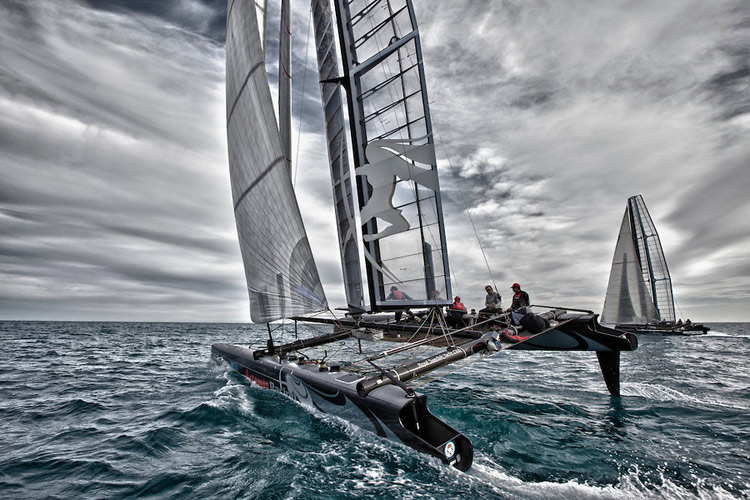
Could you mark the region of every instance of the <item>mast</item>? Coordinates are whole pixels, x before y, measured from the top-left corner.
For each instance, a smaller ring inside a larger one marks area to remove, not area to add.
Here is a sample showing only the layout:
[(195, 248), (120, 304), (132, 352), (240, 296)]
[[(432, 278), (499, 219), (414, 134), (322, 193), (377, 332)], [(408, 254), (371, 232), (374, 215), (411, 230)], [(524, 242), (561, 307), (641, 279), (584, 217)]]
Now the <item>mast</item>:
[(279, 113), (279, 130), (283, 149), (291, 175), (292, 170), (291, 149), (291, 42), (290, 19), (290, 0), (282, 0), (281, 5), (281, 9), (279, 39), (279, 70), (278, 75), (279, 97), (278, 101)]
[(312, 0), (316, 47), (321, 95), (325, 118), (327, 143), (338, 237), (347, 304), (350, 312), (362, 311), (364, 307), (363, 287), (357, 238), (354, 202), (345, 125), (345, 118), (340, 89), (341, 82), (335, 40), (333, 21), (329, 0)]
[(335, 0), (342, 51), (343, 78), (347, 93), (363, 243), (371, 310), (385, 310), (416, 306), (447, 305), (452, 294), (435, 153), (418, 31), (411, 0), (378, 0), (366, 3)]

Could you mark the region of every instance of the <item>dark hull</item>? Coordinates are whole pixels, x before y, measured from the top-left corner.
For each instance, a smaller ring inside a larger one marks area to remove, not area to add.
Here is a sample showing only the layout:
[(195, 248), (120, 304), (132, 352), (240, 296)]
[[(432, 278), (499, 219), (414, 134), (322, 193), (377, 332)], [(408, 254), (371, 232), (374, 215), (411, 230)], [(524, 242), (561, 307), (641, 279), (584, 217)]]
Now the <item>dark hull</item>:
[(469, 439), (433, 415), (427, 407), (425, 395), (414, 393), (409, 397), (402, 388), (392, 385), (387, 385), (374, 390), (364, 397), (357, 393), (357, 384), (366, 378), (351, 372), (322, 370), (314, 363), (305, 363), (263, 354), (259, 356), (247, 348), (225, 344), (213, 344), (212, 354), (227, 361), (233, 369), (262, 387), (279, 391), (293, 399), (323, 412), (338, 416), (360, 427), (438, 458), (463, 472), (471, 466), (473, 459), (473, 447)]
[(556, 325), (540, 333), (531, 335), (528, 339), (506, 347), (510, 349), (523, 350), (585, 351), (608, 352), (633, 351), (638, 346), (637, 338), (632, 334), (603, 326), (598, 323), (594, 314), (564, 314), (557, 317)]
[[(552, 315), (556, 322), (541, 333), (535, 334), (524, 333), (524, 328), (515, 328), (528, 340), (512, 345), (503, 342), (502, 348), (510, 348), (520, 350), (552, 350), (557, 351), (584, 350), (600, 352), (608, 352), (631, 351), (637, 349), (637, 338), (630, 333), (603, 326), (598, 323), (596, 315), (592, 313), (564, 313)], [(340, 329), (357, 327), (384, 331), (383, 341), (416, 341), (432, 337), (436, 340), (431, 345), (441, 346), (446, 344), (443, 335), (431, 332), (418, 324), (400, 323), (381, 323), (361, 321), (357, 323), (351, 318), (337, 319), (335, 322), (324, 318), (294, 318), (301, 321), (334, 324)], [(478, 339), (490, 330), (491, 324), (450, 332), (451, 337), (459, 339)]]
[[(632, 333), (624, 332), (602, 326), (597, 321), (596, 314), (566, 314), (558, 315), (556, 319), (557, 324), (542, 332), (530, 335), (525, 339), (516, 343), (502, 342), (502, 349), (526, 350), (563, 351), (595, 351), (605, 383), (611, 395), (620, 396), (620, 351), (632, 351), (637, 349), (638, 343), (636, 335)], [(528, 335), (520, 331), (519, 335)]]
[[(632, 351), (637, 349), (638, 343), (636, 335), (600, 325), (597, 320), (597, 315), (591, 312), (579, 313), (569, 313), (562, 309), (554, 309), (540, 315), (552, 320), (548, 328), (538, 333), (526, 333), (523, 328), (513, 327), (515, 339), (499, 334), (506, 326), (500, 322), (491, 322), (458, 331), (451, 331), (451, 335), (478, 339), (489, 333), (496, 332), (500, 338), (497, 347), (501, 350), (582, 351), (595, 351), (610, 395), (620, 396), (619, 373), (619, 359), (621, 351)], [(434, 334), (429, 331), (415, 335), (419, 330), (426, 330), (418, 325), (359, 322), (361, 328), (378, 329), (384, 332), (382, 339), (399, 342), (434, 339), (429, 345), (441, 346), (445, 345), (445, 337), (436, 330)], [(355, 322), (349, 318), (336, 321), (339, 326), (354, 328)], [(334, 323), (330, 320), (319, 318), (294, 318), (303, 321), (310, 321), (322, 323)]]
[(710, 329), (701, 324), (695, 324), (691, 323), (687, 324), (671, 323), (665, 324), (627, 324), (617, 325), (616, 329), (641, 335), (673, 335), (690, 336), (706, 334)]

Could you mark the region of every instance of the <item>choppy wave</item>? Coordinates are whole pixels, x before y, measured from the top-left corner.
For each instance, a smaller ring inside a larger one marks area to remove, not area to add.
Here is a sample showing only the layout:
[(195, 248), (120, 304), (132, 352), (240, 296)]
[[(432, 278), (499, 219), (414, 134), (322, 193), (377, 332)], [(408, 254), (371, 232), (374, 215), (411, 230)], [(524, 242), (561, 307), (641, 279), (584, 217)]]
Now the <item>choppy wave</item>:
[(741, 402), (731, 401), (723, 401), (711, 396), (705, 395), (697, 396), (684, 393), (676, 389), (656, 384), (636, 382), (629, 384), (622, 389), (622, 396), (627, 397), (637, 396), (660, 402), (668, 401), (688, 406), (709, 407), (723, 407), (729, 409), (744, 411), (750, 411), (750, 405)]
[(684, 339), (644, 339), (638, 351), (622, 354), (622, 398), (608, 396), (593, 353), (500, 353), (420, 387), (435, 414), (468, 435), (475, 447), (475, 465), (464, 474), (412, 449), (380, 438), (332, 415), (320, 414), (278, 393), (259, 388), (209, 358), (211, 342), (264, 343), (266, 331), (245, 325), (0, 322), (0, 337), (9, 355), (0, 372), (0, 415), (4, 425), (0, 440), (0, 490), (9, 498), (262, 498), (339, 499), (365, 497), (421, 499), (474, 498), (525, 499), (750, 499), (748, 479), (750, 430), (748, 420), (750, 376), (745, 369), (749, 327), (735, 324), (719, 329), (718, 335)]

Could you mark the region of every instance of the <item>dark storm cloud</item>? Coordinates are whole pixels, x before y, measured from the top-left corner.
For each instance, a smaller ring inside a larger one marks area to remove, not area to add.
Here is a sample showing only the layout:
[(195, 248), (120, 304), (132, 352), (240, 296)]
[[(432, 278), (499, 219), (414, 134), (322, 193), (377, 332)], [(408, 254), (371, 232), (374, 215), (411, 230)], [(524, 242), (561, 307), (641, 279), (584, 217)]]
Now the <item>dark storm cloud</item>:
[(728, 34), (720, 44), (719, 49), (731, 63), (730, 67), (723, 71), (719, 71), (715, 76), (708, 81), (706, 87), (720, 103), (723, 108), (721, 118), (728, 120), (744, 114), (750, 113), (750, 46), (747, 42), (750, 37), (750, 9), (745, 5), (738, 5), (731, 11), (734, 21)]
[(84, 0), (84, 2), (94, 8), (122, 13), (146, 14), (162, 18), (167, 22), (181, 27), (188, 31), (206, 36), (221, 44), (225, 43), (226, 29), (227, 1), (222, 0)]
[[(679, 289), (686, 303), (706, 292), (699, 284), (719, 276), (735, 282), (738, 297), (748, 278), (732, 278), (736, 260), (747, 259), (750, 228), (747, 202), (737, 195), (747, 188), (743, 168), (750, 156), (746, 146), (750, 120), (747, 113), (747, 53), (750, 42), (747, 2), (713, 2), (611, 3), (511, 1), (488, 3), (443, 3), (439, 9), (417, 3), (434, 122), (448, 148), (452, 167), (441, 169), (441, 185), (449, 194), (448, 211), (457, 197), (455, 184), (460, 183), (491, 266), (534, 286), (539, 296), (566, 296), (599, 311), (622, 212), (628, 197), (642, 192), (661, 232), (675, 283), (696, 283)], [(449, 247), (473, 272), (482, 273), (482, 255), (464, 243), (457, 249), (450, 242), (478, 239), (454, 220), (449, 230)], [(742, 311), (734, 306), (725, 310), (738, 318)], [(700, 312), (711, 315), (711, 308), (705, 303)], [(723, 301), (715, 302), (714, 311), (724, 308)]]
[[(746, 319), (750, 238), (747, 165), (750, 158), (748, 88), (750, 10), (745, 0), (640, 2), (528, 1), (458, 2), (416, 1), (435, 134), (454, 283), (467, 305), (481, 304), (484, 284), (493, 281), (507, 300), (510, 282), (520, 281), (536, 301), (600, 309), (626, 197), (643, 193), (664, 243), (678, 299), (694, 320)], [(0, 318), (86, 319), (246, 320), (247, 296), (235, 232), (226, 161), (223, 45), (226, 3), (218, 0), (48, 2), (13, 0), (0, 8)], [(292, 63), (294, 162), (302, 214), (330, 303), (343, 305), (323, 120), (308, 4), (293, 4), (292, 31), (298, 41)], [(271, 2), (268, 53), (278, 52), (276, 2)], [(272, 88), (276, 86), (278, 67), (270, 56), (267, 70)]]
[[(43, 309), (57, 312), (59, 318), (74, 319), (118, 318), (123, 319), (240, 319), (246, 314), (244, 288), (229, 195), (223, 128), (223, 46), (187, 30), (188, 18), (176, 23), (163, 16), (124, 15), (121, 9), (89, 10), (76, 3), (25, 2), (5, 5), (0, 28), (3, 37), (0, 97), (1, 177), (0, 189), (0, 274), (3, 282), (0, 315), (13, 318), (39, 305), (38, 317), (52, 318)], [(175, 3), (169, 9), (188, 11)]]

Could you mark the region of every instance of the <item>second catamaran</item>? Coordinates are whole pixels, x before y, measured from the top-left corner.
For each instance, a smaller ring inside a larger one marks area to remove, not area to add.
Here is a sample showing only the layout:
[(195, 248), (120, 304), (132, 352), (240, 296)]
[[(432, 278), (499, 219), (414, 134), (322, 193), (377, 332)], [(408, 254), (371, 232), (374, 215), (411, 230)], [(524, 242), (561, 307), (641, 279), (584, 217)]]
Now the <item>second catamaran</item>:
[[(234, 210), (248, 289), (252, 322), (268, 324), (268, 345), (253, 349), (216, 343), (212, 352), (259, 386), (278, 390), (294, 399), (435, 456), (463, 471), (472, 464), (472, 442), (428, 411), (425, 396), (415, 392), (405, 383), (477, 354), (491, 354), (500, 350), (596, 350), (608, 390), (619, 395), (619, 353), (637, 348), (636, 336), (600, 326), (593, 312), (538, 306), (541, 329), (527, 332), (501, 314), (468, 328), (448, 329), (442, 313), (452, 293), (436, 159), (417, 22), (411, 0), (335, 0), (333, 12), (328, 0), (312, 0), (319, 75), (346, 302), (346, 318), (310, 316), (329, 310), (301, 217), (290, 176), (289, 35), (289, 7), (286, 0), (281, 5), (278, 124), (266, 72), (266, 2), (259, 0), (230, 0), (227, 19), (227, 129)], [(333, 324), (335, 331), (281, 345), (274, 344), (271, 322), (289, 319)], [(333, 364), (326, 347), (335, 343), (357, 346), (349, 360)], [(393, 323), (393, 311), (423, 310), (419, 320)], [(378, 352), (365, 353), (361, 340), (374, 340)], [(397, 347), (381, 348), (381, 339), (403, 342)], [(343, 54), (337, 54), (336, 38)]]
[(687, 321), (676, 321), (675, 308), (671, 278), (658, 233), (646, 207), (643, 197), (639, 194), (628, 199), (617, 242), (601, 318), (603, 323), (615, 325), (617, 329), (643, 334), (649, 333), (682, 335), (707, 333), (710, 328)]

